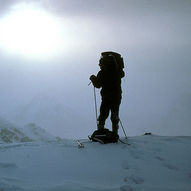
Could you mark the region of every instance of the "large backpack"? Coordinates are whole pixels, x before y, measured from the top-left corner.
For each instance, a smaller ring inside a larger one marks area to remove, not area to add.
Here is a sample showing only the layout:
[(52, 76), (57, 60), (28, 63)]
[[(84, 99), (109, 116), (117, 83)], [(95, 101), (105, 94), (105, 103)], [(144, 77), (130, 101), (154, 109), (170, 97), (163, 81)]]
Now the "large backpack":
[(100, 61), (99, 63), (100, 67), (105, 69), (106, 68), (114, 68), (120, 71), (123, 70), (124, 66), (124, 62), (123, 59), (120, 54), (115, 52), (109, 51), (105, 52), (102, 52), (101, 55)]
[(99, 142), (103, 144), (112, 143), (118, 142), (119, 137), (117, 133), (113, 132), (108, 129), (104, 128), (105, 129), (99, 129), (95, 131), (94, 132), (89, 138), (94, 142)]

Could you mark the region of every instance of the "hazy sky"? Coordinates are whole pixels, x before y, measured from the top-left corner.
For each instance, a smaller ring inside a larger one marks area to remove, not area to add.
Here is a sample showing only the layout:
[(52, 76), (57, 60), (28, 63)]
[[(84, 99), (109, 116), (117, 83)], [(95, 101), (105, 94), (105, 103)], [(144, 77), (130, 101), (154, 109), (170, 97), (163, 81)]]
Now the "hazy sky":
[[(95, 127), (95, 118), (93, 94), (93, 87), (88, 85), (90, 75), (99, 72), (98, 62), (101, 51), (112, 50), (121, 53), (125, 61), (125, 68), (126, 76), (122, 82), (123, 90), (123, 97), (120, 116), (129, 135), (135, 135), (150, 131), (159, 134), (191, 134), (191, 61), (190, 57), (191, 51), (191, 0), (185, 0), (56, 0), (26, 1), (16, 0), (0, 0), (0, 115), (20, 125), (29, 122), (35, 122), (55, 134), (67, 137), (85, 136), (93, 131)], [(98, 104), (100, 98), (98, 90), (97, 92)]]

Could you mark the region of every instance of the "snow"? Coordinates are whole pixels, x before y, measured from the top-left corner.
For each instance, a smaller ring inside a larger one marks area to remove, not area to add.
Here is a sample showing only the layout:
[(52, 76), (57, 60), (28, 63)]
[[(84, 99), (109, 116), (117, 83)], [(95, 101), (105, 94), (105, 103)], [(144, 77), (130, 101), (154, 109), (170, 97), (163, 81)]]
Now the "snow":
[[(131, 144), (130, 146), (120, 143), (116, 143), (104, 145), (91, 142), (86, 139), (80, 140), (86, 147), (79, 149), (76, 140), (69, 140), (57, 139), (34, 124), (30, 124), (29, 126), (22, 129), (22, 133), (32, 139), (32, 142), (13, 141), (10, 143), (5, 143), (0, 144), (0, 191), (60, 191), (64, 190), (69, 191), (156, 191), (191, 191), (191, 137), (181, 136), (174, 137), (150, 135), (145, 136), (129, 137), (127, 141)], [(34, 133), (34, 128), (37, 136)]]

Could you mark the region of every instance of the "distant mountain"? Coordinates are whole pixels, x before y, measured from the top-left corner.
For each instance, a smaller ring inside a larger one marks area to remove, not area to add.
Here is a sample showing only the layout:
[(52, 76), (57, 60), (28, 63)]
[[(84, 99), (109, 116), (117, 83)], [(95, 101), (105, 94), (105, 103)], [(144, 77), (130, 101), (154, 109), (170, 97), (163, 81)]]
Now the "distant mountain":
[(28, 104), (19, 106), (15, 108), (11, 111), (3, 115), (3, 117), (4, 117), (15, 124), (20, 125), (24, 125), (30, 123), (34, 123), (39, 125), (47, 130), (52, 134), (56, 135), (57, 133), (55, 132), (61, 132), (62, 136), (65, 137), (72, 137), (71, 135), (73, 134), (75, 129), (80, 125), (78, 124), (84, 124), (84, 121), (81, 119), (83, 115), (82, 113), (79, 113), (75, 110), (71, 109), (67, 104), (70, 105), (68, 104), (66, 99), (66, 104), (61, 103), (57, 100), (49, 97), (43, 96), (37, 96), (29, 103)]
[(60, 137), (56, 136), (54, 136), (49, 133), (44, 129), (38, 126), (34, 123), (30, 123), (28, 124), (22, 128), (19, 129), (25, 134), (25, 135), (29, 137), (34, 141), (47, 142), (51, 142), (62, 141), (62, 139)]
[(0, 118), (0, 143), (5, 143), (22, 142), (29, 142), (33, 141), (32, 139), (27, 136), (18, 128), (11, 123), (6, 120), (2, 118)]
[(14, 125), (8, 121), (0, 117), (0, 144), (5, 143), (14, 143), (27, 142), (31, 142), (35, 141), (44, 142), (61, 141), (61, 138), (53, 136), (45, 131), (45, 130), (37, 126), (33, 123), (29, 124), (22, 128)]

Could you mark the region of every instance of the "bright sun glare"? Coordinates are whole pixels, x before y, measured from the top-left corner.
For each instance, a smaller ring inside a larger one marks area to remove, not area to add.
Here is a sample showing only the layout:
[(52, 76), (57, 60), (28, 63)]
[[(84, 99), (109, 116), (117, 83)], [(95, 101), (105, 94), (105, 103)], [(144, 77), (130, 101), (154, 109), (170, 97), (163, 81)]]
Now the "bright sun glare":
[(0, 48), (12, 54), (15, 54), (26, 58), (33, 59), (46, 59), (56, 55), (62, 52), (64, 47), (63, 46), (63, 40), (66, 46), (67, 42), (67, 38), (63, 39), (63, 35), (64, 36), (68, 34), (63, 34), (62, 26), (58, 19), (44, 11), (33, 7), (22, 6), (20, 7), (15, 7), (14, 11), (5, 16), (0, 22)]

